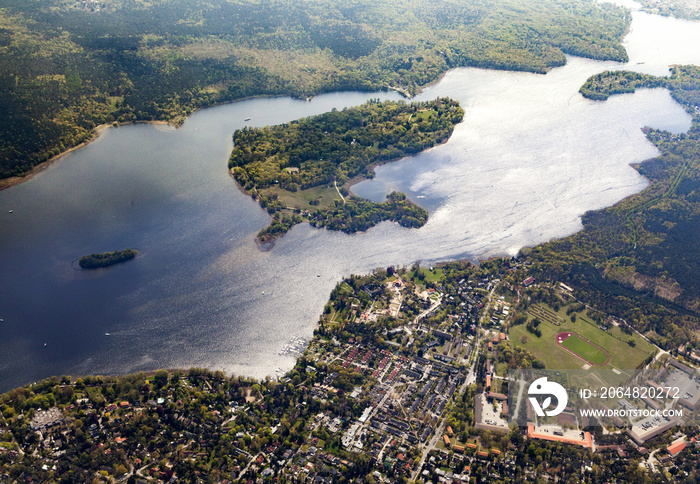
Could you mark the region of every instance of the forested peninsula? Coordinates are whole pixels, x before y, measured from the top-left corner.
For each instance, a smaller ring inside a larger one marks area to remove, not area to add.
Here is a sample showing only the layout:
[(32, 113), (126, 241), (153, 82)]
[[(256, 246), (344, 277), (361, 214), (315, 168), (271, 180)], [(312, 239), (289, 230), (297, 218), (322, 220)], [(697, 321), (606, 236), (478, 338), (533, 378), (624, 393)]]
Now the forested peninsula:
[(93, 138), (96, 125), (157, 120), (178, 124), (195, 109), (259, 95), (289, 95), (304, 98), (328, 91), (394, 89), (411, 96), (453, 67), (466, 66), (543, 72), (565, 63), (565, 54), (620, 61), (628, 59), (620, 40), (631, 22), (629, 13), (622, 8), (589, 0), (561, 2), (554, 0), (491, 0), (484, 2), (402, 0), (338, 2), (329, 0), (284, 1), (222, 0), (155, 0), (147, 2), (128, 0), (7, 0), (0, 9), (0, 165), (0, 178), (26, 175), (35, 166)]
[(261, 128), (246, 128), (236, 131), (233, 136), (234, 146), (229, 162), (231, 172), (237, 182), (273, 216), (272, 224), (257, 235), (260, 242), (269, 242), (302, 221), (309, 221), (311, 225), (351, 233), (365, 230), (384, 220), (394, 221), (405, 227), (420, 227), (427, 222), (427, 211), (406, 199), (405, 194), (396, 192), (389, 194), (386, 202), (378, 203), (350, 195), (348, 186), (362, 179), (373, 177), (373, 167), (379, 163), (396, 160), (434, 146), (447, 140), (452, 133), (455, 125), (462, 120), (464, 112), (457, 102), (448, 98), (439, 98), (433, 101), (412, 103), (374, 100), (360, 106), (302, 119), (281, 125)]

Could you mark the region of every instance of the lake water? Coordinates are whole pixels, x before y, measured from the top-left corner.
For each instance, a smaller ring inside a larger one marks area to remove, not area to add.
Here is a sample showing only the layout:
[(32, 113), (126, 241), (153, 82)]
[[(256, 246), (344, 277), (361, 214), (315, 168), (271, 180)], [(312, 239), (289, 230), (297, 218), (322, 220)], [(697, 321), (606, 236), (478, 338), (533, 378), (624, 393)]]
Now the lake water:
[[(389, 190), (400, 189), (431, 212), (427, 226), (413, 231), (388, 222), (353, 236), (298, 225), (268, 252), (257, 251), (254, 235), (269, 222), (269, 216), (235, 186), (226, 169), (233, 131), (243, 126), (273, 124), (362, 103), (369, 98), (400, 99), (395, 93), (342, 93), (317, 96), (311, 103), (283, 98), (250, 100), (197, 112), (178, 130), (152, 125), (134, 125), (105, 130), (95, 142), (65, 157), (27, 183), (0, 192), (0, 319), (0, 391), (51, 375), (108, 374), (163, 368), (201, 366), (260, 377), (291, 367), (296, 357), (280, 353), (292, 339), (309, 339), (330, 291), (343, 276), (385, 266), (516, 253), (519, 248), (579, 231), (582, 212), (607, 206), (646, 187), (646, 181), (628, 166), (658, 154), (639, 129), (645, 125), (683, 133), (690, 125), (690, 116), (663, 90), (645, 90), (599, 102), (584, 100), (577, 90), (590, 75), (608, 69), (629, 69), (664, 75), (670, 63), (700, 63), (700, 25), (635, 12), (632, 29), (625, 42), (631, 59), (628, 65), (569, 58), (566, 66), (541, 75), (472, 69), (454, 69), (418, 98), (450, 96), (461, 101), (466, 116), (447, 143), (405, 160), (378, 168), (376, 179), (354, 186), (354, 192), (379, 201)], [(75, 271), (71, 263), (84, 254), (133, 247), (143, 254), (133, 261), (97, 272)]]

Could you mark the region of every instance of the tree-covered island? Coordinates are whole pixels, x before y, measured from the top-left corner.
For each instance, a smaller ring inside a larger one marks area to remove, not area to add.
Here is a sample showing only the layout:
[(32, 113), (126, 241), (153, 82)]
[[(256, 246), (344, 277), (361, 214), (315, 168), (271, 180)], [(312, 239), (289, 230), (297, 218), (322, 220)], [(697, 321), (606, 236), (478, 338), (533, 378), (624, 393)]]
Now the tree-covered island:
[(84, 269), (93, 269), (106, 267), (132, 259), (138, 254), (135, 250), (128, 248), (124, 250), (101, 253), (95, 253), (81, 257), (79, 260), (79, 266)]
[(376, 203), (349, 194), (350, 185), (365, 178), (373, 178), (373, 166), (425, 150), (447, 140), (464, 113), (457, 101), (446, 98), (439, 98), (433, 101), (412, 103), (371, 101), (360, 106), (311, 117), (278, 126), (237, 130), (233, 135), (234, 147), (229, 162), (231, 172), (237, 182), (273, 216), (272, 224), (258, 233), (259, 242), (268, 242), (283, 234), (295, 224), (308, 221), (314, 226), (351, 233), (366, 230), (382, 221), (391, 220), (405, 227), (421, 227), (427, 222), (427, 212), (407, 199), (404, 193), (390, 193), (386, 202)]

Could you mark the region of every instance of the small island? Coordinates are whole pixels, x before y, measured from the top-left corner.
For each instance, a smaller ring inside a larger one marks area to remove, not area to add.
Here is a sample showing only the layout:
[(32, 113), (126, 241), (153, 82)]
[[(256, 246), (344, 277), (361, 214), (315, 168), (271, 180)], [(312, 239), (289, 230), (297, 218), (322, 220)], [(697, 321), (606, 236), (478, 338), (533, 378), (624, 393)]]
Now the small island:
[(462, 120), (464, 113), (458, 102), (448, 98), (439, 98), (432, 101), (411, 103), (373, 100), (360, 106), (302, 119), (278, 126), (237, 130), (233, 135), (234, 147), (229, 162), (231, 173), (240, 186), (273, 216), (272, 224), (258, 233), (258, 243), (269, 243), (285, 233), (295, 224), (307, 221), (314, 226), (351, 233), (366, 230), (382, 221), (394, 221), (405, 227), (416, 228), (426, 224), (428, 214), (424, 209), (409, 201), (404, 193), (392, 192), (384, 203), (376, 203), (350, 194), (349, 188), (355, 183), (374, 176), (373, 168), (379, 164), (397, 160), (424, 150), (446, 141), (452, 133), (455, 125)]
[(137, 255), (137, 251), (127, 248), (126, 250), (101, 253), (95, 253), (81, 257), (79, 260), (79, 266), (84, 269), (93, 269), (106, 267), (132, 259)]

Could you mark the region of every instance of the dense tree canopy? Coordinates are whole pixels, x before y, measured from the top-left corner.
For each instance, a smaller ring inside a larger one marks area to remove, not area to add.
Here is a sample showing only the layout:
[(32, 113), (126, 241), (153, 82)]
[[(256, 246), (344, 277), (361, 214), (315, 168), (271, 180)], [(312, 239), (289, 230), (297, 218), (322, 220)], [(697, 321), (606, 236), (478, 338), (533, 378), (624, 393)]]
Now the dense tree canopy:
[[(229, 162), (233, 176), (274, 218), (271, 225), (259, 233), (259, 240), (266, 241), (282, 235), (295, 224), (307, 219), (312, 225), (350, 233), (365, 230), (384, 220), (394, 221), (405, 227), (420, 227), (427, 222), (427, 212), (411, 202), (401, 193), (391, 193), (386, 202), (376, 203), (353, 196), (342, 197), (340, 186), (347, 196), (347, 187), (342, 185), (373, 175), (372, 167), (378, 163), (395, 160), (433, 146), (446, 140), (463, 116), (463, 111), (456, 101), (439, 98), (433, 101), (417, 103), (371, 101), (358, 107), (331, 112), (281, 125), (262, 128), (245, 128), (234, 133), (234, 146)], [(318, 206), (314, 211), (304, 210), (301, 203), (305, 196), (300, 192), (327, 185), (326, 191), (337, 192), (341, 199), (322, 205), (319, 199), (308, 201), (309, 205)], [(284, 210), (297, 212), (292, 216), (283, 214)]]
[(248, 189), (268, 187), (276, 183), (285, 190), (294, 191), (334, 182), (341, 184), (354, 177), (373, 176), (369, 168), (374, 164), (403, 157), (433, 146), (446, 140), (463, 116), (463, 111), (457, 102), (449, 99), (438, 99), (430, 102), (416, 103), (371, 101), (358, 107), (328, 113), (273, 127), (259, 128), (245, 128), (234, 133), (234, 148), (230, 157), (229, 166), (237, 180)]

